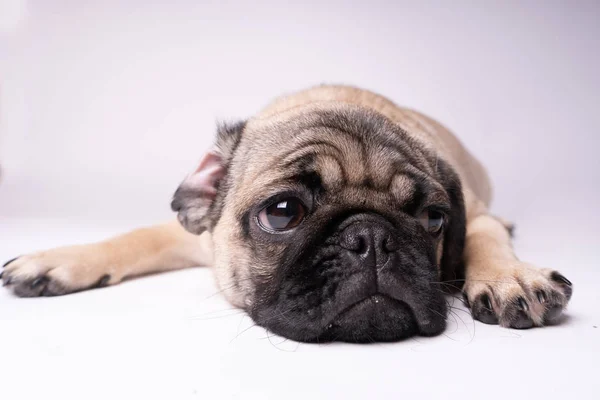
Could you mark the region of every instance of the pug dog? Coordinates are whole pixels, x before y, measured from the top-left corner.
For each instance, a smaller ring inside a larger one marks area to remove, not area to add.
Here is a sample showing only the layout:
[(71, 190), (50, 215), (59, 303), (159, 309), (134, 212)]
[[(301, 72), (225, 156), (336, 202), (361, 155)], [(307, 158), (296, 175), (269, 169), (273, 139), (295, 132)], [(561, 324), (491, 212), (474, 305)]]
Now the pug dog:
[(573, 292), (572, 283), (557, 271), (537, 268), (518, 259), (512, 250), (510, 223), (489, 213), (491, 186), (484, 168), (443, 125), (422, 114), (402, 107), (375, 93), (353, 87), (324, 85), (282, 97), (248, 120), (219, 126), (215, 145), (201, 159), (196, 169), (179, 185), (171, 205), (179, 220), (141, 229), (97, 243), (64, 247), (23, 256), (6, 263), (1, 278), (6, 287), (19, 297), (52, 296), (120, 283), (126, 277), (203, 265), (213, 266), (218, 286), (231, 304), (245, 310), (258, 325), (286, 338), (304, 342), (346, 341), (351, 342), (394, 341), (415, 335), (432, 336), (444, 332), (448, 310), (443, 289), (460, 288), (475, 320), (518, 329), (557, 323)]

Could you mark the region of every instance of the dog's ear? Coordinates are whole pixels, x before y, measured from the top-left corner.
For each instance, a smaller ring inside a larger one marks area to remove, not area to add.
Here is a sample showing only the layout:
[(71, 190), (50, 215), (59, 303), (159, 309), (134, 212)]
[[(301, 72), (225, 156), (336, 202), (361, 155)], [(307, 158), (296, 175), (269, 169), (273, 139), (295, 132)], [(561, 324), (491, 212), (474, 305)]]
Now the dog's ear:
[(229, 168), (245, 127), (245, 121), (232, 124), (221, 124), (217, 130), (217, 138), (215, 146), (202, 157), (195, 171), (186, 177), (175, 192), (171, 205), (172, 210), (178, 212), (178, 219), (185, 229), (194, 234), (199, 234), (208, 229), (212, 229), (218, 216), (215, 210), (220, 210), (227, 185), (222, 184), (227, 180)]
[(443, 245), (444, 245), (441, 262), (441, 277), (442, 281), (455, 281), (456, 286), (461, 286), (464, 281), (464, 265), (463, 254), (465, 242), (466, 230), (466, 215), (461, 182), (458, 176), (450, 166), (449, 164), (442, 160), (438, 160), (438, 171), (440, 175), (441, 181), (450, 199), (451, 205), (451, 209), (448, 223), (445, 228)]

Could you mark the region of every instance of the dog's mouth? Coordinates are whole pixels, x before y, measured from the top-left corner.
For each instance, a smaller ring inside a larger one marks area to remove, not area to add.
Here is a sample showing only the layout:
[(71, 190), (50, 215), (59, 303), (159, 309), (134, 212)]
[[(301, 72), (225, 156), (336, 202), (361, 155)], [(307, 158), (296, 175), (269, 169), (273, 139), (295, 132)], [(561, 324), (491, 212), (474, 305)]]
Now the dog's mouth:
[(262, 307), (251, 310), (251, 316), (258, 324), (265, 327), (274, 333), (294, 340), (311, 343), (324, 343), (338, 341), (356, 343), (389, 342), (399, 341), (416, 335), (427, 336), (434, 336), (443, 332), (446, 326), (446, 312), (445, 303), (442, 298), (440, 305), (430, 301), (411, 301), (411, 296), (406, 296), (406, 300), (381, 291), (364, 294), (344, 304), (329, 304), (329, 313), (315, 313), (314, 309), (302, 309), (297, 307), (282, 309)]
[(323, 342), (334, 341), (342, 341), (358, 343), (383, 342), (398, 341), (419, 333), (419, 327), (416, 319), (410, 307), (405, 303), (387, 295), (378, 293), (365, 298), (354, 303), (343, 310), (327, 325), (324, 332), (315, 341)]
[(401, 307), (408, 306), (403, 302), (395, 299), (385, 294), (377, 293), (356, 302), (349, 306), (341, 312), (333, 322), (349, 317), (353, 317), (353, 314), (364, 314), (364, 310), (367, 309), (375, 313), (381, 311), (381, 308), (403, 306)]

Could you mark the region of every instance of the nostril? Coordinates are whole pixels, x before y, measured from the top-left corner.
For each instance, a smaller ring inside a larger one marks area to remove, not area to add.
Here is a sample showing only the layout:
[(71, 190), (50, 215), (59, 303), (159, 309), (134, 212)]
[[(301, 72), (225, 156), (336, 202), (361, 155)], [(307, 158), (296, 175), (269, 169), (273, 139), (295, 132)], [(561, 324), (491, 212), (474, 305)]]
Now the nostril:
[(388, 231), (364, 224), (356, 224), (347, 228), (341, 236), (340, 245), (345, 249), (358, 254), (364, 254), (373, 251), (376, 253), (385, 254), (398, 251), (400, 246), (398, 242)]
[(341, 240), (340, 245), (346, 249), (358, 253), (363, 253), (366, 249), (366, 243), (365, 238), (361, 235), (347, 235)]
[(388, 236), (388, 237), (384, 239), (383, 246), (382, 246), (385, 252), (390, 253), (394, 252), (399, 250), (399, 245), (397, 240), (390, 236)]
[(360, 254), (364, 253), (366, 251), (367, 247), (366, 241), (364, 237), (363, 238), (362, 236), (357, 238), (357, 245), (355, 249), (356, 252)]

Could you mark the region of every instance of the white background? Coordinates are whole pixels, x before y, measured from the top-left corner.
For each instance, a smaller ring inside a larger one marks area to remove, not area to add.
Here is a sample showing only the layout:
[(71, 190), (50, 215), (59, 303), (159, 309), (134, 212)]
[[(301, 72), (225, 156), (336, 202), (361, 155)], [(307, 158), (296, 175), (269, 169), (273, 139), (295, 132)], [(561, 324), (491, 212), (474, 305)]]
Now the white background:
[(99, 240), (127, 229), (172, 218), (168, 205), (174, 188), (212, 142), (215, 121), (249, 116), (277, 95), (320, 83), (348, 83), (380, 92), (400, 104), (423, 111), (450, 127), (487, 166), (496, 186), (494, 212), (517, 222), (516, 251), (523, 260), (558, 269), (574, 282), (575, 292), (565, 320), (558, 326), (519, 332), (477, 323), (458, 304), (445, 335), (431, 339), (417, 338), (394, 344), (316, 346), (283, 341), (258, 328), (219, 296), (209, 269), (194, 269), (129, 281), (118, 286), (59, 298), (17, 299), (0, 288), (0, 399), (160, 398), (164, 399), (399, 398), (407, 394), (442, 398), (596, 398), (599, 392), (600, 316), (598, 273), (600, 169), (597, 153), (600, 146), (600, 3), (591, 1), (442, 1), (298, 2), (294, 5), (275, 1), (30, 1), (0, 0), (0, 259), (57, 245)]

